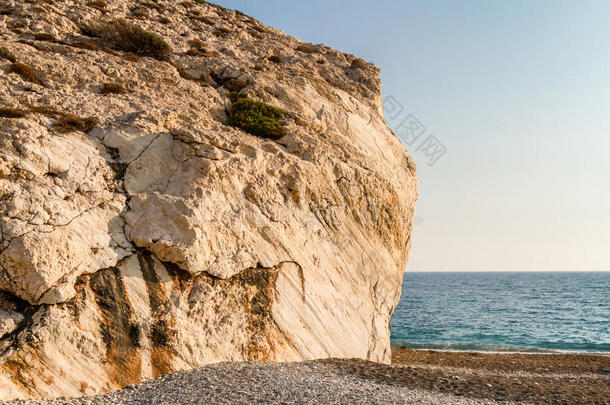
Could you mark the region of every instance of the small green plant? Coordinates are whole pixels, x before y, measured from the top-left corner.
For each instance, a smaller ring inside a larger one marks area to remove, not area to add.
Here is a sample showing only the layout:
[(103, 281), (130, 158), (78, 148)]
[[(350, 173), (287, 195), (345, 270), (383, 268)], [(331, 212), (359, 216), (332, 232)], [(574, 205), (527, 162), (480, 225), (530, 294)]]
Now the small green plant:
[(207, 46), (207, 44), (203, 41), (200, 39), (196, 38), (190, 41), (189, 40), (189, 45), (194, 48), (201, 49), (205, 49)]
[(43, 106), (37, 106), (26, 104), (27, 109), (14, 108), (8, 107), (0, 107), (0, 118), (22, 118), (32, 113), (36, 113), (55, 118), (55, 120), (52, 125), (55, 130), (62, 133), (66, 133), (78, 131), (87, 132), (91, 131), (99, 122), (95, 117), (88, 117), (82, 118), (72, 114), (63, 112), (51, 107)]
[(104, 83), (101, 90), (100, 89), (100, 94), (125, 94), (127, 93), (127, 89), (123, 86), (117, 83)]
[(38, 84), (43, 84), (38, 78), (34, 70), (30, 66), (19, 62), (15, 62), (11, 64), (9, 69), (9, 73), (15, 73), (20, 76), (23, 80)]
[(239, 79), (230, 79), (225, 81), (222, 85), (226, 88), (231, 92), (238, 92), (240, 91), (247, 86), (247, 83)]
[[(208, 5), (212, 7), (222, 11), (226, 11), (231, 10), (220, 5), (204, 0), (194, 0), (196, 3), (204, 5)], [(246, 14), (238, 10), (233, 10), (237, 15), (248, 17)]]
[(107, 5), (107, 4), (105, 1), (101, 0), (93, 0), (87, 4), (88, 6), (96, 9), (100, 11), (106, 11)]
[(204, 5), (208, 5), (212, 7), (216, 8), (223, 11), (227, 10), (226, 8), (217, 4), (213, 3), (203, 0), (195, 0), (196, 3)]
[(152, 1), (147, 1), (142, 4), (142, 5), (146, 7), (151, 9), (155, 9), (156, 11), (161, 12), (164, 10), (165, 10), (165, 5), (156, 3)]
[(193, 15), (189, 15), (189, 18), (199, 21), (211, 26), (214, 26), (216, 23), (214, 19), (204, 16)]
[(191, 48), (187, 51), (185, 55), (192, 56), (214, 57), (218, 56), (213, 53), (209, 52), (206, 48), (207, 44), (199, 39), (194, 39), (188, 42), (190, 46), (191, 44)]
[(54, 118), (63, 115), (64, 113), (51, 107), (44, 106), (40, 106), (28, 105), (29, 111), (29, 112), (42, 114), (46, 116), (52, 117)]
[(358, 69), (363, 70), (367, 68), (368, 64), (367, 62), (360, 58), (355, 58), (351, 64), (351, 68), (354, 69)]
[(0, 58), (3, 58), (10, 61), (11, 62), (16, 62), (16, 59), (12, 53), (7, 49), (3, 47), (0, 47)]
[(224, 36), (228, 35), (231, 31), (230, 29), (223, 27), (218, 27), (220, 28), (216, 28), (213, 32), (214, 35), (219, 36)]
[(149, 16), (148, 15), (147, 9), (141, 8), (135, 8), (131, 9), (131, 14), (134, 18), (139, 19), (145, 19)]
[(192, 47), (188, 51), (187, 49), (186, 55), (189, 56), (198, 56), (210, 58), (214, 58), (219, 56), (220, 55), (217, 51), (211, 52), (209, 52), (205, 49)]
[(56, 39), (52, 34), (46, 33), (37, 33), (33, 35), (36, 40), (43, 41), (55, 42), (57, 40)]
[(78, 42), (70, 44), (71, 46), (82, 49), (91, 50), (100, 50), (101, 48), (97, 45), (91, 42), (85, 41), (80, 41), (82, 42)]
[(296, 47), (296, 49), (297, 51), (308, 54), (311, 54), (315, 52), (315, 48), (310, 45), (306, 44), (302, 44)]
[(283, 110), (262, 102), (253, 100), (248, 98), (240, 97), (234, 93), (231, 93), (232, 107), (227, 124), (241, 129), (253, 135), (264, 138), (276, 139), (280, 138), (286, 134), (286, 129), (281, 121), (287, 113)]
[(78, 131), (81, 131), (86, 133), (90, 131), (98, 124), (98, 119), (91, 117), (82, 118), (75, 115), (74, 114), (64, 113), (53, 123), (53, 127), (58, 131), (62, 133), (66, 133)]
[(99, 24), (95, 23), (82, 27), (81, 30), (85, 35), (94, 36), (98, 36), (124, 52), (131, 52), (140, 56), (148, 56), (160, 60), (166, 60), (172, 52), (172, 48), (163, 38), (156, 34), (147, 31), (136, 25), (130, 23), (122, 19), (116, 19), (109, 22)]
[(12, 119), (25, 117), (28, 113), (28, 111), (22, 109), (6, 107), (0, 107), (0, 117), (3, 118), (12, 118)]

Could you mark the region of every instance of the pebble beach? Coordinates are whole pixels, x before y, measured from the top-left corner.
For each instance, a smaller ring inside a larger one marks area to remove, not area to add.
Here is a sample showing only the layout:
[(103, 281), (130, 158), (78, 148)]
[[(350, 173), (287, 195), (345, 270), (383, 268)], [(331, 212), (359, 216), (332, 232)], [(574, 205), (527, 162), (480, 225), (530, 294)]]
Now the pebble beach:
[(393, 349), (393, 365), (387, 365), (354, 359), (348, 360), (331, 359), (296, 363), (223, 363), (211, 365), (196, 370), (173, 373), (105, 395), (48, 401), (15, 401), (10, 404), (212, 404), (261, 403), (286, 404), (453, 404), (586, 404), (601, 405), (610, 404), (610, 356), (578, 354), (505, 354), (454, 352), (417, 351), (406, 349)]

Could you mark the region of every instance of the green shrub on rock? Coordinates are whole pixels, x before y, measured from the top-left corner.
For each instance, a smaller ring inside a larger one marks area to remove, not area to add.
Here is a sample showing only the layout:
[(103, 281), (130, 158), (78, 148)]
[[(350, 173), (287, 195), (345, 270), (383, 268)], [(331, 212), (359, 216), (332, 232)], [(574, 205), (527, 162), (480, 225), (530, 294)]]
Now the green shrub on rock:
[(166, 60), (172, 52), (171, 46), (159, 35), (149, 32), (138, 26), (130, 23), (122, 19), (117, 19), (104, 23), (93, 23), (80, 28), (86, 35), (97, 36), (103, 39), (124, 52), (131, 52), (137, 55), (152, 57), (158, 60)]
[(37, 76), (35, 72), (32, 67), (23, 63), (15, 62), (10, 65), (8, 72), (10, 73), (14, 73), (20, 76), (23, 80), (38, 84), (42, 84), (41, 80)]
[(194, 0), (196, 3), (204, 5), (208, 5), (212, 7), (216, 8), (223, 11), (228, 9), (226, 9), (226, 8), (217, 4), (204, 0)]
[(111, 94), (125, 94), (127, 93), (127, 89), (123, 86), (121, 84), (115, 83), (103, 83), (103, 85), (99, 93), (104, 95)]
[(229, 125), (239, 128), (253, 135), (264, 138), (278, 139), (286, 134), (286, 129), (281, 120), (287, 114), (284, 110), (267, 104), (262, 102), (246, 98), (240, 98), (234, 95), (232, 97), (233, 104), (228, 121)]
[(7, 49), (3, 47), (0, 47), (0, 58), (6, 59), (10, 61), (11, 62), (16, 62), (16, 59), (12, 53)]
[(61, 115), (53, 124), (53, 128), (62, 133), (67, 133), (79, 131), (87, 133), (93, 129), (98, 123), (97, 119), (93, 117), (88, 117), (82, 118), (77, 116), (73, 114), (66, 113)]
[(0, 107), (0, 118), (13, 118), (11, 119), (27, 117), (28, 111), (21, 109), (17, 108), (5, 107)]

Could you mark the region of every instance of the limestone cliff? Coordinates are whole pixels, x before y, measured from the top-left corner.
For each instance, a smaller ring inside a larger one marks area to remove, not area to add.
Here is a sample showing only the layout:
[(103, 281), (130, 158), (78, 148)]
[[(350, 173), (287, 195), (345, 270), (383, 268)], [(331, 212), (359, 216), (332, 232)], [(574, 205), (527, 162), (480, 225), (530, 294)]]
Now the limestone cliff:
[[(176, 370), (194, 368), (211, 362), (253, 360), (287, 361), (331, 357), (355, 357), (390, 362), (389, 320), (400, 294), (403, 270), (407, 260), (417, 185), (414, 164), (399, 140), (384, 123), (377, 67), (322, 45), (305, 44), (240, 13), (203, 2), (98, 0), (86, 1), (3, 0), (0, 9), (0, 399), (75, 396), (112, 390)], [(231, 119), (240, 100), (250, 103), (245, 113), (278, 112), (276, 118)], [(247, 125), (276, 125), (267, 133), (253, 130)]]

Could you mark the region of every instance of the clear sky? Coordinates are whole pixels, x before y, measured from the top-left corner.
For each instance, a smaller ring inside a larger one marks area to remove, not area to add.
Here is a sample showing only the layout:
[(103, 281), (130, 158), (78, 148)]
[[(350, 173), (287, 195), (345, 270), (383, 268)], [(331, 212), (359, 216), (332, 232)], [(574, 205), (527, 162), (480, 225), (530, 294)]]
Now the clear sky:
[[(416, 145), (407, 147), (418, 165), (420, 189), (409, 270), (610, 270), (610, 1), (517, 0), (503, 1), (477, 0), (443, 1), (351, 0), (217, 0), (218, 4), (239, 10), (305, 41), (324, 44), (359, 56), (382, 67), (383, 98), (392, 96), (405, 107), (404, 114), (412, 114), (446, 147), (447, 151), (432, 167)], [(386, 119), (395, 130), (402, 120)]]

